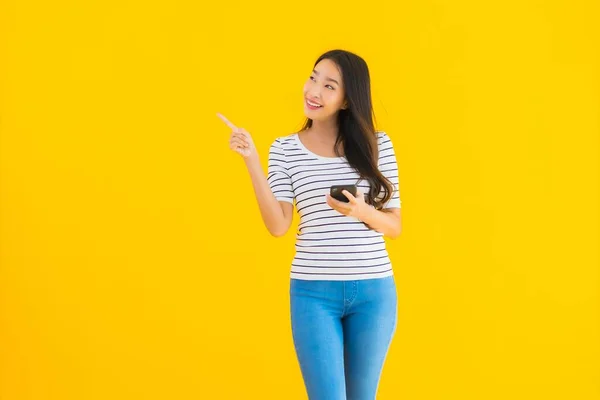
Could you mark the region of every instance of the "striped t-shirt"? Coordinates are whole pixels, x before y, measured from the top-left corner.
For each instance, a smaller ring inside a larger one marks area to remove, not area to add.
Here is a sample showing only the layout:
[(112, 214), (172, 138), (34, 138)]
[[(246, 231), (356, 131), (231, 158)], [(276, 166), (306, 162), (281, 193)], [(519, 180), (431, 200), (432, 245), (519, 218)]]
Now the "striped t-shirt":
[[(267, 179), (273, 193), (277, 200), (295, 203), (300, 219), (296, 238), (295, 253), (291, 268), (291, 278), (307, 280), (355, 280), (381, 278), (393, 275), (392, 267), (382, 234), (369, 228), (355, 217), (346, 216), (331, 208), (326, 202), (326, 194), (330, 192), (330, 186), (344, 184), (356, 184), (359, 178), (358, 174), (349, 164), (345, 157), (324, 157), (313, 153), (302, 144), (296, 132), (276, 139), (271, 145), (269, 154)], [(385, 204), (383, 208), (400, 208), (399, 185), (397, 162), (390, 137), (384, 132), (376, 132), (379, 151), (378, 167), (381, 172), (395, 186), (392, 198)], [(368, 181), (362, 180), (356, 185), (363, 194), (368, 193), (370, 186)]]

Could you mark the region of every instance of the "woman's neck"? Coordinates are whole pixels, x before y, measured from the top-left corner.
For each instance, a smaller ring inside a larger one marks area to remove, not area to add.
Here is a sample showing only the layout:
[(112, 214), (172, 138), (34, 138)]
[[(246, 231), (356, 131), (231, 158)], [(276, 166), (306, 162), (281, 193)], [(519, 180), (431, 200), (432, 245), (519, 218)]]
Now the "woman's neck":
[(323, 141), (335, 141), (338, 135), (338, 124), (336, 119), (333, 118), (327, 121), (317, 121), (313, 120), (312, 125), (310, 128), (310, 132), (311, 136), (319, 137)]

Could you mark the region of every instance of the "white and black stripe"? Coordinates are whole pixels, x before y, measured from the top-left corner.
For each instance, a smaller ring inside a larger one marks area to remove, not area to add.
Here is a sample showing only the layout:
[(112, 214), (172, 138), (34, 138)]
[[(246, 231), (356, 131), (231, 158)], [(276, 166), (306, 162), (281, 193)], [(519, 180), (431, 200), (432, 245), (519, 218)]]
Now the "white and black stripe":
[[(310, 280), (355, 280), (389, 276), (393, 274), (391, 263), (386, 249), (382, 234), (370, 229), (362, 221), (341, 214), (327, 205), (325, 196), (329, 191), (330, 186), (336, 184), (355, 184), (360, 177), (344, 157), (324, 157), (314, 154), (304, 147), (297, 133), (277, 138), (270, 147), (268, 163), (268, 182), (277, 200), (295, 203), (300, 218), (296, 241), (296, 254), (292, 262), (291, 278)], [(400, 208), (401, 204), (400, 198), (397, 162), (391, 138), (384, 132), (377, 132), (379, 151), (378, 165), (380, 170), (394, 185), (394, 194), (383, 208)], [(362, 180), (357, 185), (363, 193), (367, 193), (370, 186), (367, 181)]]

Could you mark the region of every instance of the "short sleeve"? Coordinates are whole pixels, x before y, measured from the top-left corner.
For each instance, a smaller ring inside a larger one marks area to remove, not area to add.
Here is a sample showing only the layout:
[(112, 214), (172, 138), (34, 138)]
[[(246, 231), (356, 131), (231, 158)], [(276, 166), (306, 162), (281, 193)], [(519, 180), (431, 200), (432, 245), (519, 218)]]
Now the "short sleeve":
[(393, 184), (394, 188), (392, 196), (388, 202), (384, 204), (382, 208), (401, 208), (400, 192), (399, 187), (399, 181), (397, 161), (391, 138), (384, 132), (379, 132), (378, 135), (379, 157), (378, 164), (380, 172)]
[(267, 180), (272, 191), (275, 197), (278, 201), (285, 201), (293, 204), (294, 200), (294, 196), (291, 178), (286, 167), (285, 155), (283, 149), (280, 139), (278, 137), (270, 146), (268, 161), (268, 171)]

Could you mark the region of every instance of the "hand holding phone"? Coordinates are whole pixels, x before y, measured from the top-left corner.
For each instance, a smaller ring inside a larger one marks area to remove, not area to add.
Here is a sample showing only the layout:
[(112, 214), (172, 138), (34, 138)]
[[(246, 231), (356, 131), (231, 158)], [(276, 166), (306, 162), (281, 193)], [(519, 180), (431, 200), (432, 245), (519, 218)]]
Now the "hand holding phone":
[(342, 202), (348, 203), (349, 199), (342, 193), (343, 190), (347, 190), (349, 192), (354, 196), (356, 196), (357, 192), (357, 186), (355, 185), (332, 185), (330, 189), (330, 196), (335, 199)]

